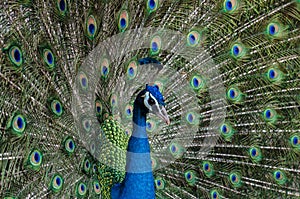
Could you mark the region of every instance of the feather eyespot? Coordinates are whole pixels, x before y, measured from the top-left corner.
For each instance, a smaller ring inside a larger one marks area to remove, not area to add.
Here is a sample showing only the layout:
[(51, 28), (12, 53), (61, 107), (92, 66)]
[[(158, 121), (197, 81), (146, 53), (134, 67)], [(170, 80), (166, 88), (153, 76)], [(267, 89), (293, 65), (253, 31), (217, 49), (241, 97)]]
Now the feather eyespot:
[(178, 150), (177, 146), (175, 145), (171, 145), (170, 149), (172, 153), (176, 153)]
[(77, 195), (80, 196), (85, 196), (87, 192), (87, 187), (85, 183), (81, 182), (79, 184), (78, 182), (77, 191)]
[(277, 19), (273, 19), (272, 21), (267, 24), (265, 32), (266, 36), (270, 39), (280, 39), (284, 37), (288, 32), (289, 26), (285, 26)]
[(252, 147), (249, 149), (249, 153), (251, 158), (254, 162), (259, 162), (262, 158), (262, 154), (260, 149), (256, 147)]
[(133, 79), (136, 77), (137, 73), (137, 62), (133, 60), (133, 61), (130, 62), (127, 67), (127, 75), (128, 79), (132, 80)]
[(67, 8), (67, 1), (65, 0), (57, 0), (57, 7), (59, 11), (60, 15), (64, 16), (66, 14)]
[(278, 119), (278, 115), (276, 111), (275, 110), (270, 108), (266, 108), (263, 113), (263, 118), (266, 122), (275, 123), (276, 123), (277, 119)]
[(274, 69), (270, 69), (268, 72), (268, 76), (271, 80), (272, 79), (276, 78), (278, 74), (277, 73)]
[(197, 114), (194, 112), (187, 112), (186, 116), (185, 117), (186, 120), (189, 125), (195, 125), (199, 124), (200, 120), (199, 122), (199, 118), (198, 114)]
[(13, 132), (19, 136), (21, 136), (25, 130), (26, 126), (26, 121), (24, 116), (20, 114), (18, 114), (14, 116), (12, 120), (12, 124), (11, 125)]
[(126, 104), (125, 111), (126, 118), (131, 118), (133, 114), (133, 106), (129, 104), (127, 106)]
[(273, 114), (271, 110), (266, 110), (265, 112), (265, 116), (267, 119), (271, 119), (273, 116)]
[(109, 66), (110, 64), (108, 59), (107, 58), (103, 58), (101, 62), (100, 71), (100, 73), (102, 78), (107, 78), (110, 71), (110, 66)]
[(299, 138), (295, 136), (294, 138), (293, 136), (293, 143), (294, 145), (299, 144)]
[(285, 175), (282, 171), (278, 170), (276, 170), (275, 172), (274, 170), (273, 176), (276, 182), (280, 185), (281, 185), (285, 184), (286, 180), (287, 180)]
[(208, 177), (209, 177), (213, 176), (214, 172), (214, 170), (213, 166), (210, 162), (206, 161), (204, 161), (202, 165), (203, 170), (205, 175)]
[(197, 181), (197, 177), (196, 172), (192, 170), (187, 170), (189, 171), (186, 171), (184, 175), (185, 177), (185, 179), (189, 185), (194, 186)]
[(100, 100), (96, 100), (95, 104), (95, 108), (96, 116), (101, 116), (102, 112), (102, 104)]
[(229, 95), (231, 99), (232, 99), (236, 98), (237, 94), (235, 93), (237, 93), (234, 89), (230, 89), (232, 90), (229, 90)]
[(233, 50), (232, 48), (233, 52), (233, 54), (236, 56), (240, 53), (241, 49), (237, 46), (233, 46)]
[(127, 11), (126, 10), (122, 10), (119, 15), (118, 26), (120, 31), (123, 32), (128, 28), (129, 24), (129, 15)]
[(64, 144), (64, 149), (68, 154), (72, 154), (75, 150), (76, 146), (74, 140), (71, 138), (69, 137), (65, 139)]
[(78, 77), (79, 78), (79, 82), (82, 90), (85, 91), (87, 91), (89, 86), (87, 75), (83, 72), (81, 71)]
[(91, 166), (91, 164), (88, 158), (87, 158), (85, 159), (84, 159), (82, 167), (83, 172), (87, 174), (89, 173)]
[(154, 36), (151, 41), (150, 44), (150, 53), (151, 55), (155, 55), (159, 54), (160, 51), (162, 46), (162, 41), (160, 36)]
[(246, 54), (246, 49), (243, 44), (239, 43), (235, 43), (237, 44), (232, 45), (231, 50), (231, 56), (236, 59), (243, 58)]
[(220, 133), (224, 138), (225, 140), (230, 141), (233, 135), (234, 135), (234, 131), (230, 124), (226, 123), (223, 123), (220, 127)]
[(186, 175), (187, 180), (190, 180), (192, 177), (192, 175), (189, 171)]
[(235, 174), (232, 174), (231, 177), (231, 181), (235, 183), (236, 181), (237, 183), (238, 179)]
[(280, 172), (279, 171), (275, 173), (275, 177), (277, 180), (282, 179), (282, 176)]
[[(95, 143), (91, 143), (90, 146), (90, 153), (93, 154), (94, 154), (96, 150)], [(93, 169), (94, 169), (94, 168), (93, 167)]]
[(236, 87), (230, 87), (227, 92), (226, 95), (227, 99), (233, 102), (237, 102), (235, 103), (241, 102), (243, 97), (241, 91)]
[(34, 151), (31, 155), (31, 163), (35, 165), (42, 163), (41, 162), (41, 156), (40, 152), (36, 151)]
[(251, 150), (251, 155), (254, 157), (256, 157), (258, 154), (257, 150), (255, 148)]
[(271, 35), (276, 35), (274, 34), (278, 33), (278, 26), (274, 24), (270, 24), (268, 27), (269, 33)]
[(35, 149), (34, 151), (33, 149), (29, 155), (28, 159), (29, 159), (28, 163), (29, 167), (33, 169), (34, 170), (38, 170), (40, 167), (42, 163), (43, 158), (42, 154), (39, 150)]
[(132, 134), (130, 129), (125, 129), (125, 134), (130, 137), (131, 135)]
[(300, 139), (299, 135), (293, 135), (292, 137), (291, 135), (290, 142), (293, 148), (300, 150)]
[(93, 184), (93, 188), (95, 193), (98, 195), (101, 193), (100, 185), (98, 181), (94, 181)]
[(237, 9), (238, 5), (238, 0), (225, 0), (224, 3), (223, 8), (224, 6), (224, 11), (230, 13), (231, 13)]
[(93, 174), (97, 174), (98, 172), (97, 164), (95, 163), (94, 162), (92, 169), (93, 167)]
[(228, 129), (227, 125), (223, 125), (222, 128), (221, 128), (223, 133), (226, 134), (228, 133)]
[(160, 184), (162, 184), (160, 180), (157, 180), (157, 185), (160, 186), (162, 185)]
[(83, 128), (86, 132), (90, 132), (92, 124), (90, 119), (85, 118), (83, 119), (82, 120), (82, 124)]
[(155, 170), (158, 166), (158, 162), (156, 158), (152, 157), (151, 158), (151, 162), (152, 170)]
[(233, 173), (235, 172), (231, 173), (229, 176), (229, 179), (231, 183), (233, 186), (234, 187), (240, 187), (242, 183), (241, 180), (241, 176), (237, 173)]
[(269, 81), (273, 83), (278, 83), (282, 81), (284, 76), (283, 75), (282, 71), (278, 70), (280, 69), (274, 68), (270, 68), (267, 72), (267, 74), (266, 74)]
[(112, 94), (110, 98), (110, 104), (112, 108), (116, 107), (118, 104), (118, 99), (116, 94)]
[(207, 163), (206, 162), (203, 166), (204, 170), (206, 171), (210, 171), (210, 165)]
[(148, 13), (150, 13), (155, 12), (158, 8), (159, 4), (159, 0), (147, 0), (147, 9)]
[(23, 54), (20, 48), (16, 46), (11, 46), (8, 51), (10, 61), (17, 67), (20, 67), (23, 63)]
[(56, 193), (60, 191), (61, 190), (63, 186), (64, 180), (59, 174), (55, 174), (52, 178), (50, 185), (50, 189), (54, 192)]
[(210, 193), (210, 198), (213, 199), (217, 199), (221, 198), (221, 197), (218, 191), (216, 190), (212, 190)]
[(276, 37), (280, 36), (281, 28), (280, 24), (275, 22), (272, 22), (268, 24), (267, 29), (267, 34), (271, 37)]
[(203, 89), (205, 84), (204, 83), (203, 78), (201, 76), (197, 75), (196, 75), (192, 77), (190, 81), (190, 86), (191, 84), (192, 89), (197, 90)]
[(73, 151), (75, 147), (74, 148), (75, 145), (73, 141), (72, 140), (68, 140), (67, 143), (68, 149), (72, 151)]
[(150, 119), (146, 121), (146, 130), (149, 132), (153, 132), (156, 128), (156, 122), (153, 120)]
[(57, 100), (52, 100), (51, 105), (51, 109), (52, 113), (59, 117), (63, 114), (63, 108), (61, 102)]
[(158, 44), (156, 42), (152, 42), (151, 47), (151, 48), (154, 52), (157, 51), (158, 51)]
[(165, 182), (161, 177), (157, 177), (155, 180), (155, 184), (157, 189), (159, 190), (163, 190), (165, 187)]
[(189, 32), (187, 36), (187, 44), (192, 47), (193, 47), (197, 46), (200, 42), (201, 35), (198, 31), (194, 30), (190, 32)]
[(185, 151), (183, 147), (178, 143), (176, 142), (172, 142), (169, 146), (169, 150), (172, 156), (177, 159), (182, 157)]
[(43, 52), (42, 56), (44, 61), (44, 62), (49, 70), (53, 70), (55, 67), (55, 59), (54, 55), (50, 49), (44, 49)]
[(194, 117), (193, 113), (189, 113), (187, 116), (187, 120), (189, 123), (193, 123), (195, 117)]
[(87, 35), (90, 39), (92, 39), (96, 36), (97, 30), (97, 22), (94, 16), (92, 15), (91, 14), (88, 18), (86, 23)]

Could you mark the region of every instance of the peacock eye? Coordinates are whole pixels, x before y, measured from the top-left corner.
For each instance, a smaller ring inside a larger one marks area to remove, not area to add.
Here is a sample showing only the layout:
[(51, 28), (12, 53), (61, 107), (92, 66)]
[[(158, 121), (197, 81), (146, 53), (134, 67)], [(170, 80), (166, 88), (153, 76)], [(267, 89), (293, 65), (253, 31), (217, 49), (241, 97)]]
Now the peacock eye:
[(155, 102), (153, 98), (149, 98), (148, 100), (148, 104), (151, 106), (155, 104)]

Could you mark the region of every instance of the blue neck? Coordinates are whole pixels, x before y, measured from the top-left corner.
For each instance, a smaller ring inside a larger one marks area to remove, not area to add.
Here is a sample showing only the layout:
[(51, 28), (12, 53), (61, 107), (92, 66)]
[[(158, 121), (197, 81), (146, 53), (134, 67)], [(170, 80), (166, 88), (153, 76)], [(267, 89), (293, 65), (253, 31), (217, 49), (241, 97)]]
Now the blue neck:
[(146, 127), (146, 113), (139, 105), (135, 103), (133, 113), (133, 130), (132, 135), (133, 137), (142, 138), (147, 138)]
[(152, 172), (152, 168), (150, 154), (150, 147), (146, 130), (146, 111), (139, 106), (135, 103), (134, 109), (133, 112), (133, 130), (132, 135), (129, 141), (127, 151), (127, 158), (126, 169), (127, 173), (139, 173)]
[(146, 117), (147, 111), (141, 107), (144, 107), (141, 101), (141, 98), (137, 98), (134, 104), (133, 117), (133, 130), (132, 135), (129, 140), (128, 145), (126, 159), (126, 173), (124, 181), (120, 184), (116, 184), (111, 191), (111, 198), (114, 199), (154, 199), (155, 197), (154, 179), (153, 177), (151, 161), (150, 152), (150, 147), (146, 131)]

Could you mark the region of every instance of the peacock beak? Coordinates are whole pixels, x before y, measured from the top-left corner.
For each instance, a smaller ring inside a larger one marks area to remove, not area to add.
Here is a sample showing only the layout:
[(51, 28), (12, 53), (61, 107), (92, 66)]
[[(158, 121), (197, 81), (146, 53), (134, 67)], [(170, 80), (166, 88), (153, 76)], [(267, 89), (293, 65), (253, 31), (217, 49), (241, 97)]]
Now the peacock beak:
[(170, 124), (170, 120), (169, 118), (166, 110), (165, 107), (161, 106), (158, 111), (155, 111), (155, 114), (164, 121), (165, 121), (168, 126)]

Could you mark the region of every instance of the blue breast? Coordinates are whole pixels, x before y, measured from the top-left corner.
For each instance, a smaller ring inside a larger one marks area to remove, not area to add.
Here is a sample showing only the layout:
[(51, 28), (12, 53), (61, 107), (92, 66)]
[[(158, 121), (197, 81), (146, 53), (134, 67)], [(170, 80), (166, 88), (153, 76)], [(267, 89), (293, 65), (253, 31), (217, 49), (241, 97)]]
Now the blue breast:
[(132, 135), (129, 140), (127, 151), (126, 160), (126, 174), (125, 178), (123, 182), (112, 187), (111, 192), (111, 199), (154, 199), (155, 197), (154, 180), (152, 170), (150, 152), (150, 147), (146, 131), (146, 112), (140, 109), (140, 107), (135, 104), (133, 112), (133, 130)]

